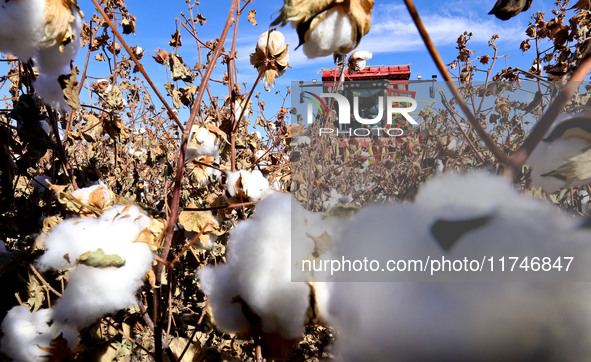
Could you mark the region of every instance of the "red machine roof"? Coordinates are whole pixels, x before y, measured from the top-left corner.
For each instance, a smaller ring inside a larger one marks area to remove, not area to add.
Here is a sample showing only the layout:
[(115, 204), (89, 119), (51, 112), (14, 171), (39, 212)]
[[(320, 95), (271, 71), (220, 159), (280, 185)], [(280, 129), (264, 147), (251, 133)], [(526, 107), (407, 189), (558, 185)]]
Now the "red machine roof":
[[(347, 70), (344, 71), (345, 75), (345, 80), (365, 80), (378, 79), (401, 80), (410, 80), (410, 65), (403, 65), (401, 66), (391, 66), (367, 68), (355, 73), (351, 73)], [(328, 82), (333, 81), (335, 78), (338, 79), (339, 73), (338, 69), (331, 69), (322, 71), (322, 82)]]

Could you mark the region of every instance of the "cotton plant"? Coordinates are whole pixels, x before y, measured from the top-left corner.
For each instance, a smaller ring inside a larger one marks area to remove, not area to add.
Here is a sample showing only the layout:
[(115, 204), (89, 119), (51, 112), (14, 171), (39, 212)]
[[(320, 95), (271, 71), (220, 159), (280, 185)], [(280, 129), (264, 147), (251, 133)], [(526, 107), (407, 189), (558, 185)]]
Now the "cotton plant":
[(259, 200), (269, 192), (270, 192), (270, 185), (268, 181), (259, 170), (248, 171), (244, 170), (240, 170), (236, 172), (226, 172), (226, 188), (230, 197), (241, 197), (255, 201)]
[(591, 120), (591, 113), (587, 112), (561, 114), (556, 120), (551, 128), (529, 157), (527, 163), (531, 168), (531, 178), (533, 183), (541, 187), (545, 192), (552, 193), (562, 189), (562, 196), (569, 187), (589, 184), (591, 180), (591, 132), (589, 132), (589, 124)]
[[(302, 336), (306, 323), (312, 314), (321, 316), (326, 309), (327, 294), (326, 286), (321, 283), (314, 283), (313, 273), (297, 272), (298, 262), (309, 257), (319, 248), (313, 237), (322, 235), (326, 232), (334, 234), (326, 225), (336, 228), (334, 223), (323, 224), (318, 215), (305, 211), (289, 194), (271, 193), (257, 204), (253, 217), (239, 223), (230, 233), (226, 258), (226, 263), (215, 266), (208, 266), (199, 272), (199, 282), (211, 305), (216, 325), (220, 330), (230, 333), (258, 333), (268, 339), (274, 336), (290, 344)], [(309, 303), (313, 295), (318, 302), (315, 307)], [(292, 273), (296, 274), (297, 281), (292, 281)]]
[(374, 0), (353, 0), (349, 1), (337, 0), (286, 0), (277, 19), (273, 21), (272, 25), (284, 25), (289, 22), (297, 29), (300, 45), (303, 45), (304, 53), (310, 58), (332, 55), (344, 55), (356, 48), (362, 37), (368, 33), (370, 29), (372, 8), (373, 10)]
[(199, 161), (194, 164), (192, 172), (192, 179), (202, 186), (207, 185), (211, 179), (217, 180), (221, 175), (221, 171), (215, 168), (206, 166), (211, 164), (220, 162), (220, 150), (221, 140), (212, 132), (205, 127), (198, 125), (194, 125), (191, 130), (187, 147), (186, 156), (186, 161), (189, 165), (193, 161)]
[[(283, 34), (276, 30), (270, 30), (263, 33), (260, 37), (255, 48), (255, 52), (250, 55), (250, 63), (260, 72), (262, 73), (266, 91), (274, 84), (276, 78), (284, 75), (286, 70), (289, 66), (289, 55), (288, 46), (285, 42), (285, 38)], [(241, 109), (243, 104), (239, 104)]]
[[(329, 307), (329, 322), (339, 331), (335, 351), (337, 359), (345, 361), (397, 359), (403, 361), (476, 360), (480, 361), (545, 359), (570, 361), (587, 360), (591, 354), (591, 348), (586, 342), (591, 336), (591, 312), (588, 306), (591, 289), (584, 283), (541, 283), (522, 281), (508, 282), (504, 279), (493, 279), (482, 282), (468, 279), (464, 282), (374, 282), (380, 277), (367, 273), (337, 274), (331, 287)], [(414, 203), (369, 207), (359, 212), (343, 229), (332, 258), (362, 259), (422, 260), (447, 258), (451, 260), (467, 258), (482, 260), (482, 256), (529, 257), (546, 255), (573, 256), (579, 265), (588, 264), (591, 258), (588, 246), (591, 231), (581, 227), (583, 221), (564, 214), (550, 205), (515, 192), (507, 180), (485, 173), (479, 172), (467, 175), (447, 174), (434, 177), (420, 188)], [(384, 278), (394, 277), (394, 271)]]
[[(36, 265), (41, 272), (51, 270), (68, 271), (68, 282), (62, 295), (50, 308), (32, 313), (25, 307), (16, 307), (11, 310), (1, 325), (4, 335), (1, 343), (3, 352), (15, 360), (30, 361), (42, 360), (39, 355), (48, 355), (47, 351), (37, 350), (36, 344), (46, 346), (60, 335), (67, 340), (69, 349), (77, 344), (77, 331), (87, 327), (106, 314), (113, 313), (137, 303), (136, 294), (143, 283), (143, 278), (152, 265), (153, 257), (150, 236), (164, 227), (135, 205), (115, 205), (105, 207), (98, 216), (86, 216), (69, 218), (50, 228), (48, 232), (41, 234), (39, 241), (45, 249), (43, 255), (37, 260)], [(102, 193), (101, 184), (90, 188), (78, 190), (74, 197), (91, 199), (93, 193)]]
[(33, 85), (46, 104), (58, 109), (70, 109), (64, 99), (61, 88), (58, 82), (58, 77), (63, 74), (69, 73), (70, 62), (76, 55), (81, 46), (81, 38), (80, 33), (82, 26), (81, 13), (75, 0), (62, 1), (56, 0), (21, 0), (17, 1), (6, 1), (0, 9), (0, 21), (2, 25), (0, 32), (0, 51), (12, 53), (22, 61), (33, 59), (35, 66), (39, 73), (39, 77)]

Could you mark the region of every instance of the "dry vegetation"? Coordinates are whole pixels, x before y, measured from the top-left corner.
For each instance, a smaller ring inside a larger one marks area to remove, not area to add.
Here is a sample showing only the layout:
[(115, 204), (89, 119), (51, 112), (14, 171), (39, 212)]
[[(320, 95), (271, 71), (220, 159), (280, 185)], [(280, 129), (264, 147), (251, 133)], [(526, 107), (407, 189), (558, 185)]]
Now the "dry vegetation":
[[(67, 283), (67, 272), (38, 273), (34, 265), (43, 251), (36, 239), (59, 221), (79, 213), (101, 213), (108, 205), (98, 200), (87, 206), (64, 196), (68, 191), (89, 186), (101, 179), (115, 195), (115, 202), (140, 204), (159, 224), (147, 238), (158, 255), (139, 293), (139, 305), (104, 318), (82, 331), (80, 346), (68, 352), (58, 343), (52, 352), (60, 358), (76, 360), (117, 360), (178, 359), (181, 354), (197, 360), (251, 360), (261, 355), (259, 336), (229, 335), (216, 330), (196, 273), (203, 266), (224, 263), (229, 230), (252, 214), (256, 203), (244, 192), (228, 195), (223, 172), (218, 179), (212, 171), (260, 170), (275, 190), (292, 191), (310, 210), (320, 210), (332, 189), (351, 197), (351, 204), (357, 206), (389, 200), (412, 200), (419, 185), (435, 173), (440, 162), (444, 171), (486, 168), (511, 175), (521, 188), (543, 197), (529, 185), (524, 153), (529, 154), (567, 102), (562, 96), (574, 91), (566, 86), (562, 94), (552, 81), (569, 79), (582, 63), (582, 81), (589, 66), (591, 11), (583, 9), (567, 19), (567, 3), (559, 1), (554, 14), (535, 14), (520, 48), (532, 56), (532, 69), (507, 68), (495, 73), (497, 61), (504, 60), (492, 37), (489, 54), (476, 55), (469, 47), (470, 32), (458, 37), (458, 57), (447, 65), (459, 81), (458, 90), (473, 115), (466, 118), (456, 98), (446, 98), (447, 91), (437, 90), (443, 108), (422, 110), (420, 116), (425, 138), (380, 144), (380, 161), (351, 143), (346, 159), (334, 139), (314, 140), (312, 146), (298, 149), (290, 164), (288, 148), (291, 136), (301, 127), (289, 124), (289, 90), (281, 90), (285, 103), (268, 118), (257, 112), (249, 118), (240, 116), (265, 107), (265, 92), (260, 81), (269, 64), (259, 67), (260, 75), (251, 89), (244, 89), (236, 83), (235, 51), (238, 22), (256, 22), (251, 2), (232, 1), (228, 21), (217, 39), (200, 39), (198, 34), (208, 15), (199, 13), (198, 3), (187, 2), (188, 8), (176, 22), (178, 28), (169, 42), (150, 54), (130, 43), (136, 20), (121, 0), (101, 1), (105, 13), (86, 14), (82, 36), (86, 63), (75, 64), (69, 77), (64, 77), (64, 93), (71, 110), (63, 113), (44, 105), (31, 86), (36, 74), (31, 64), (4, 54), (1, 60), (8, 70), (0, 79), (3, 107), (0, 111), (0, 236), (10, 253), (2, 254), (0, 307), (1, 317), (18, 302), (34, 311), (53, 305)], [(292, 360), (331, 359), (328, 348), (336, 336), (327, 326), (310, 324), (291, 355)], [(220, 140), (219, 157), (186, 158), (190, 132), (194, 125), (206, 128)], [(167, 74), (166, 94), (159, 94), (140, 62)], [(552, 196), (552, 201), (573, 209), (582, 208), (575, 188), (562, 199)], [(589, 94), (581, 91), (568, 102), (567, 110), (578, 111), (588, 104)], [(536, 84), (531, 104), (518, 101), (512, 94), (531, 91), (520, 84), (523, 80)], [(90, 74), (88, 65), (96, 61), (109, 66), (110, 74)], [(473, 122), (479, 122), (486, 131), (489, 144), (481, 143)], [(199, 62), (188, 65), (182, 54), (199, 54)], [(221, 80), (211, 77), (214, 66), (226, 69)], [(263, 132), (261, 137), (247, 128), (252, 119)], [(191, 109), (188, 119), (179, 119), (179, 109)], [(533, 125), (543, 114), (540, 132), (531, 132)], [(55, 187), (37, 183), (45, 175)], [(541, 42), (553, 44), (549, 49), (540, 49)], [(51, 128), (51, 134), (43, 130), (43, 122)], [(492, 106), (482, 99), (497, 99)]]

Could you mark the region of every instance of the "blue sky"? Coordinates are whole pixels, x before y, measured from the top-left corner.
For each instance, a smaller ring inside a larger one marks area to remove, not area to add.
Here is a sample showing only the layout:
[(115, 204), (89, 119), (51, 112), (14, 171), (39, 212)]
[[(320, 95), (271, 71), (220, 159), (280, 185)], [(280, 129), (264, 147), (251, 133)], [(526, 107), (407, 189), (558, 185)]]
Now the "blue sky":
[[(475, 50), (477, 55), (492, 54), (492, 50), (486, 45), (492, 34), (498, 34), (499, 55), (507, 54), (508, 65), (529, 68), (534, 54), (522, 53), (518, 46), (525, 37), (524, 31), (533, 12), (537, 10), (549, 12), (553, 6), (553, 0), (534, 0), (531, 9), (506, 22), (487, 14), (496, 0), (479, 1), (461, 0), (435, 1), (417, 0), (416, 6), (445, 62), (450, 63), (457, 54), (456, 39), (465, 29), (474, 33), (468, 48)], [(367, 65), (384, 65), (411, 64), (412, 80), (420, 74), (426, 79), (438, 73), (413, 24), (402, 1), (376, 0), (372, 18), (371, 32), (361, 40), (358, 50), (370, 50), (375, 56)], [(127, 0), (127, 5), (130, 12), (137, 17), (136, 35), (126, 35), (129, 45), (139, 45), (146, 50), (146, 55), (142, 60), (149, 73), (165, 94), (162, 85), (168, 81), (163, 66), (156, 64), (150, 56), (159, 48), (171, 50), (167, 43), (176, 29), (175, 20), (183, 12), (188, 13), (185, 1)], [(237, 65), (239, 70), (238, 83), (246, 82), (249, 88), (256, 78), (256, 70), (249, 64), (249, 57), (261, 33), (267, 30), (283, 2), (258, 0), (246, 7), (246, 12), (252, 8), (256, 9), (258, 26), (251, 25), (244, 16), (240, 19), (237, 46), (238, 56)], [(285, 94), (292, 81), (319, 79), (321, 69), (333, 67), (332, 56), (307, 60), (301, 49), (294, 50), (298, 43), (297, 33), (287, 25), (283, 30), (289, 44), (291, 68), (276, 83), (275, 90)], [(204, 41), (218, 37), (228, 14), (230, 0), (202, 0), (196, 11), (204, 15), (208, 21), (200, 29), (199, 37)], [(179, 52), (187, 64), (193, 65), (198, 59), (193, 39), (183, 31), (183, 46)], [(269, 115), (277, 111), (281, 100), (273, 91), (267, 94), (260, 85), (261, 98), (268, 104), (265, 113)], [(91, 1), (79, 2), (88, 20), (94, 9)], [(104, 70), (94, 66), (88, 73), (94, 76), (103, 76)], [(83, 48), (79, 54), (76, 63), (82, 68), (86, 52)], [(226, 67), (219, 64), (213, 77), (219, 79)], [(502, 69), (506, 63), (501, 58), (496, 70)], [(226, 44), (229, 50), (231, 33)], [(221, 97), (227, 93), (220, 88)]]

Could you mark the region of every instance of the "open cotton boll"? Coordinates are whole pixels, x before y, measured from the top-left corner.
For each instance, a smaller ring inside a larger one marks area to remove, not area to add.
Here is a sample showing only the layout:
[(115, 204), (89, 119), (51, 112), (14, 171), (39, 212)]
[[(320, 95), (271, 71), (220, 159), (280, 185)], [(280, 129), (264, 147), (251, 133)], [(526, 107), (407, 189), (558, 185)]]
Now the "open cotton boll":
[(542, 187), (545, 192), (551, 193), (565, 187), (585, 185), (590, 180), (573, 180), (572, 184), (564, 177), (557, 177), (549, 174), (557, 170), (562, 166), (568, 163), (571, 158), (580, 154), (591, 145), (590, 133), (586, 128), (585, 124), (591, 123), (591, 116), (587, 112), (575, 114), (571, 113), (564, 113), (558, 116), (551, 128), (546, 134), (544, 139), (538, 144), (526, 162), (531, 168), (531, 178), (533, 183)]
[(33, 86), (38, 94), (43, 100), (44, 103), (50, 106), (55, 109), (60, 110), (69, 110), (69, 106), (66, 102), (63, 94), (62, 89), (58, 81), (59, 74), (45, 74), (41, 73), (38, 77), (33, 83)]
[(237, 196), (242, 196), (254, 200), (260, 200), (268, 191), (270, 187), (268, 180), (265, 178), (259, 170), (254, 170), (251, 172), (245, 170), (241, 170), (236, 172), (227, 172), (226, 187), (230, 196), (234, 197)]
[(581, 293), (582, 287), (575, 284), (557, 286), (552, 283), (540, 283), (535, 285), (520, 283), (488, 283), (482, 284), (460, 283), (443, 284), (439, 283), (341, 283), (333, 283), (332, 300), (339, 300), (338, 319), (333, 325), (339, 330), (336, 346), (336, 359), (344, 361), (384, 361), (396, 356), (397, 361), (525, 361), (529, 360), (572, 361), (588, 360), (590, 353), (588, 344), (589, 316), (585, 302), (589, 296), (588, 292)]
[(335, 7), (328, 11), (324, 19), (320, 20), (314, 29), (310, 31), (303, 46), (305, 55), (311, 58), (326, 56), (336, 53), (346, 54), (357, 45), (354, 40), (358, 35), (353, 33), (353, 28), (351, 20), (342, 7)]
[(19, 58), (24, 61), (32, 57), (39, 46), (38, 42), (44, 36), (44, 20), (45, 0), (20, 0), (18, 1), (2, 1), (2, 5), (0, 8), (0, 23), (3, 27), (0, 27), (0, 51), (12, 53)]
[(211, 132), (205, 128), (198, 125), (194, 125), (191, 130), (187, 147), (186, 155), (187, 157), (186, 161), (188, 162), (194, 159), (197, 159), (204, 156), (210, 156), (215, 158), (219, 158), (219, 154), (220, 140)]
[(52, 321), (53, 315), (53, 309), (42, 309), (33, 313), (25, 306), (16, 306), (9, 310), (1, 325), (3, 336), (0, 342), (0, 350), (8, 356), (16, 361), (46, 361), (47, 351), (44, 351), (38, 347), (49, 348), (51, 340), (61, 335), (67, 341), (69, 349), (75, 347), (78, 343), (78, 332), (70, 327), (61, 325)]
[(78, 257), (88, 251), (94, 251), (100, 248), (107, 254), (117, 254), (125, 259), (124, 254), (129, 252), (129, 245), (135, 241), (140, 232), (149, 225), (150, 219), (136, 206), (116, 205), (97, 218), (87, 217), (67, 219), (52, 228), (44, 240), (46, 251), (38, 260), (37, 264), (42, 271), (50, 269), (62, 270), (74, 266)]
[(41, 47), (34, 58), (35, 65), (42, 74), (57, 74), (57, 75), (69, 73), (70, 62), (75, 58), (81, 46), (81, 38), (80, 34), (82, 29), (82, 23), (80, 15), (78, 11), (72, 11), (73, 19), (71, 26), (73, 35), (71, 41), (66, 44), (62, 44), (56, 43), (48, 47)]
[(200, 287), (207, 296), (209, 303), (212, 307), (216, 326), (222, 331), (229, 333), (248, 330), (250, 326), (242, 311), (241, 303), (233, 302), (234, 298), (240, 295), (240, 289), (238, 283), (238, 277), (234, 274), (234, 270), (227, 264), (222, 264), (214, 267), (207, 266), (199, 272), (199, 279)]
[(354, 51), (349, 58), (348, 64), (349, 66), (349, 71), (357, 72), (362, 70), (364, 69), (366, 65), (366, 61), (371, 59), (373, 55), (372, 54), (371, 52), (365, 51)]
[(243, 318), (229, 319), (229, 316), (235, 316), (241, 311), (230, 298), (239, 296), (261, 320), (263, 332), (278, 334), (287, 340), (296, 339), (303, 333), (309, 302), (310, 288), (306, 282), (291, 282), (292, 242), (298, 244), (293, 246), (294, 258), (298, 259), (307, 257), (314, 249), (313, 241), (305, 236), (306, 213), (289, 194), (272, 193), (258, 203), (253, 218), (240, 222), (230, 233), (230, 239), (228, 243), (227, 264), (211, 268), (206, 268), (200, 275), (202, 287), (211, 300), (215, 319), (219, 321), (220, 327), (228, 331), (241, 331), (248, 326)]
[(130, 243), (118, 248), (117, 254), (125, 260), (125, 265), (121, 267), (97, 268), (84, 265), (79, 265), (70, 272), (70, 279), (62, 296), (53, 307), (55, 311), (55, 319), (60, 322), (74, 325), (79, 328), (83, 328), (91, 324), (106, 314), (115, 312), (137, 303), (136, 293), (143, 283), (142, 278), (152, 265), (153, 256), (147, 244), (141, 243)]
[[(339, 330), (336, 351), (338, 360), (386, 360), (394, 356), (401, 361), (473, 360), (482, 361), (519, 361), (540, 359), (573, 361), (590, 359), (591, 347), (586, 341), (591, 337), (591, 310), (587, 307), (591, 289), (584, 283), (547, 283), (509, 282), (504, 279), (481, 282), (394, 282), (390, 283), (354, 282), (358, 280), (378, 281), (367, 274), (338, 274), (332, 287), (329, 311), (331, 324)], [(482, 260), (482, 256), (543, 256), (548, 255), (575, 256), (583, 265), (591, 259), (588, 244), (591, 231), (579, 229), (577, 220), (560, 213), (552, 206), (519, 194), (502, 178), (484, 173), (466, 175), (448, 174), (433, 178), (419, 190), (414, 204), (401, 204), (367, 208), (359, 212), (341, 233), (334, 255), (352, 260), (361, 259), (421, 260), (446, 258), (450, 260), (475, 259)], [(447, 232), (438, 232), (436, 226), (443, 222), (449, 223)], [(450, 235), (460, 232), (455, 240), (450, 240)]]
[[(115, 312), (136, 302), (135, 293), (142, 284), (142, 278), (150, 267), (153, 259), (152, 252), (147, 244), (136, 241), (140, 232), (150, 225), (150, 218), (135, 206), (116, 205), (97, 218), (75, 218), (64, 221), (53, 228), (44, 240), (47, 250), (36, 263), (41, 270), (54, 269), (60, 270), (74, 267), (70, 272), (70, 280), (62, 296), (54, 306), (55, 320), (82, 328), (88, 325), (105, 314)], [(125, 261), (124, 266), (101, 268), (75, 264), (83, 253), (95, 251), (100, 248), (108, 255), (117, 255)]]

